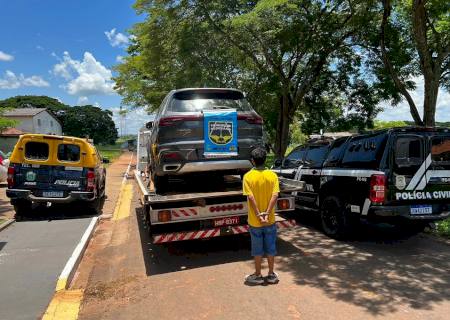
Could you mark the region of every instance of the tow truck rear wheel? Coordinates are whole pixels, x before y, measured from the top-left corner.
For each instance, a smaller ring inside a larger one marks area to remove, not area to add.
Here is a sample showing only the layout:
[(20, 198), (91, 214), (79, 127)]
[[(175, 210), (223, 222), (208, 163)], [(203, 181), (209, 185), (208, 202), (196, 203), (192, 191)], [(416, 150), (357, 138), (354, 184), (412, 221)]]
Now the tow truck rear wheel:
[(337, 197), (333, 196), (327, 196), (324, 200), (321, 206), (320, 214), (322, 227), (325, 233), (329, 236), (336, 239), (341, 240), (349, 237), (353, 230), (352, 225), (352, 220), (350, 216), (346, 213), (345, 207)]

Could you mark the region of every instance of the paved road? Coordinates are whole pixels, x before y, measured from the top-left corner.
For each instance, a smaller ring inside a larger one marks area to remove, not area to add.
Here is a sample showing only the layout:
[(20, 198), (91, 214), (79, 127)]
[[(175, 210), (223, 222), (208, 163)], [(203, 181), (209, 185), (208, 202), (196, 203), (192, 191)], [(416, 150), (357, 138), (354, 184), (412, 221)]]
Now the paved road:
[(0, 319), (14, 320), (19, 319), (37, 319), (45, 310), (54, 292), (56, 281), (59, 275), (88, 225), (90, 221), (90, 217), (60, 220), (50, 220), (46, 217), (40, 220), (17, 222), (6, 229), (0, 232)]
[(161, 246), (151, 244), (140, 213), (138, 201), (134, 198), (128, 218), (116, 221), (103, 221), (93, 238), (79, 270), (80, 274), (74, 285), (75, 289), (86, 288), (79, 320), (115, 319), (155, 319), (309, 319), (403, 319), (407, 320), (438, 319), (447, 320), (450, 313), (450, 245), (423, 234), (410, 238), (404, 238), (388, 228), (366, 227), (356, 241), (338, 242), (323, 235), (317, 228), (317, 219), (299, 218), (300, 227), (280, 233), (278, 241), (279, 256), (276, 267), (282, 280), (278, 285), (249, 287), (243, 284), (243, 277), (253, 271), (248, 237), (228, 237), (212, 239), (207, 241), (188, 241)]

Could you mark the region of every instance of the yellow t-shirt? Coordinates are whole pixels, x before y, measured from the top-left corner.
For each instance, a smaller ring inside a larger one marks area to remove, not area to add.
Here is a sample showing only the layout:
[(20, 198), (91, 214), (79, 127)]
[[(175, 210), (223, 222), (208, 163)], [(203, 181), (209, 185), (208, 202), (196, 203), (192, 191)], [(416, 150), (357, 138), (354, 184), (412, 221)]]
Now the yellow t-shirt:
[[(243, 182), (243, 194), (247, 196), (252, 195), (255, 199), (258, 208), (260, 212), (265, 212), (267, 209), (271, 198), (273, 194), (279, 194), (279, 181), (277, 176), (273, 171), (266, 169), (262, 170), (256, 169), (252, 169), (244, 175)], [(263, 226), (253, 209), (248, 198), (247, 202), (248, 206), (248, 224), (253, 227), (259, 227)], [(273, 209), (269, 214), (269, 224), (275, 223), (275, 209)]]

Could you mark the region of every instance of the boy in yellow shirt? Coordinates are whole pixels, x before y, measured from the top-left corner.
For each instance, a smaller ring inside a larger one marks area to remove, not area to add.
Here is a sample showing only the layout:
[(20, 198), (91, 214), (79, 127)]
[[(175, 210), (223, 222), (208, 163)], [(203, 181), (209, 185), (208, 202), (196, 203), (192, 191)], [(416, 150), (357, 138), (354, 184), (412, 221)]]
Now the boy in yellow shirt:
[(264, 284), (264, 279), (261, 274), (261, 267), (263, 254), (267, 256), (269, 268), (269, 272), (267, 278), (267, 283), (278, 283), (278, 274), (274, 272), (274, 258), (276, 254), (276, 244), (277, 230), (275, 222), (275, 205), (278, 197), (279, 189), (279, 183), (277, 175), (272, 171), (265, 168), (266, 152), (263, 148), (256, 148), (251, 152), (252, 161), (254, 168), (244, 175), (243, 182), (243, 194), (247, 196), (248, 210), (248, 221), (251, 238), (251, 249), (255, 264), (255, 273), (247, 276), (244, 281), (250, 284)]

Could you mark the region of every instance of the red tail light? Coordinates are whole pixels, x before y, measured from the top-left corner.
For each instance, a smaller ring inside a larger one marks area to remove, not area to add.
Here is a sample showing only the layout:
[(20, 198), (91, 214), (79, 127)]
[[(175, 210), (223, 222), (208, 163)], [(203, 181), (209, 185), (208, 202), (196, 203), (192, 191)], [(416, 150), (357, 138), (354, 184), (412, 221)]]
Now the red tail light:
[(95, 172), (93, 170), (89, 170), (86, 177), (87, 179), (87, 191), (89, 191), (91, 192), (95, 190)]
[(373, 203), (384, 203), (386, 195), (386, 179), (385, 175), (376, 174), (371, 176), (370, 185), (370, 201)]
[(14, 184), (15, 168), (13, 167), (8, 167), (7, 178), (8, 189), (9, 188), (13, 188)]
[(171, 152), (167, 153), (163, 153), (161, 157), (166, 160), (182, 160), (182, 157), (180, 153), (178, 152)]
[(0, 155), (0, 165), (3, 165), (3, 159)]
[(239, 115), (238, 116), (238, 120), (244, 120), (248, 123), (253, 124), (263, 124), (263, 118), (256, 114), (241, 114)]
[(161, 118), (159, 121), (159, 125), (160, 127), (164, 127), (173, 126), (181, 122), (186, 121), (197, 121), (201, 119), (202, 117), (202, 115), (191, 115), (187, 116), (173, 116)]

